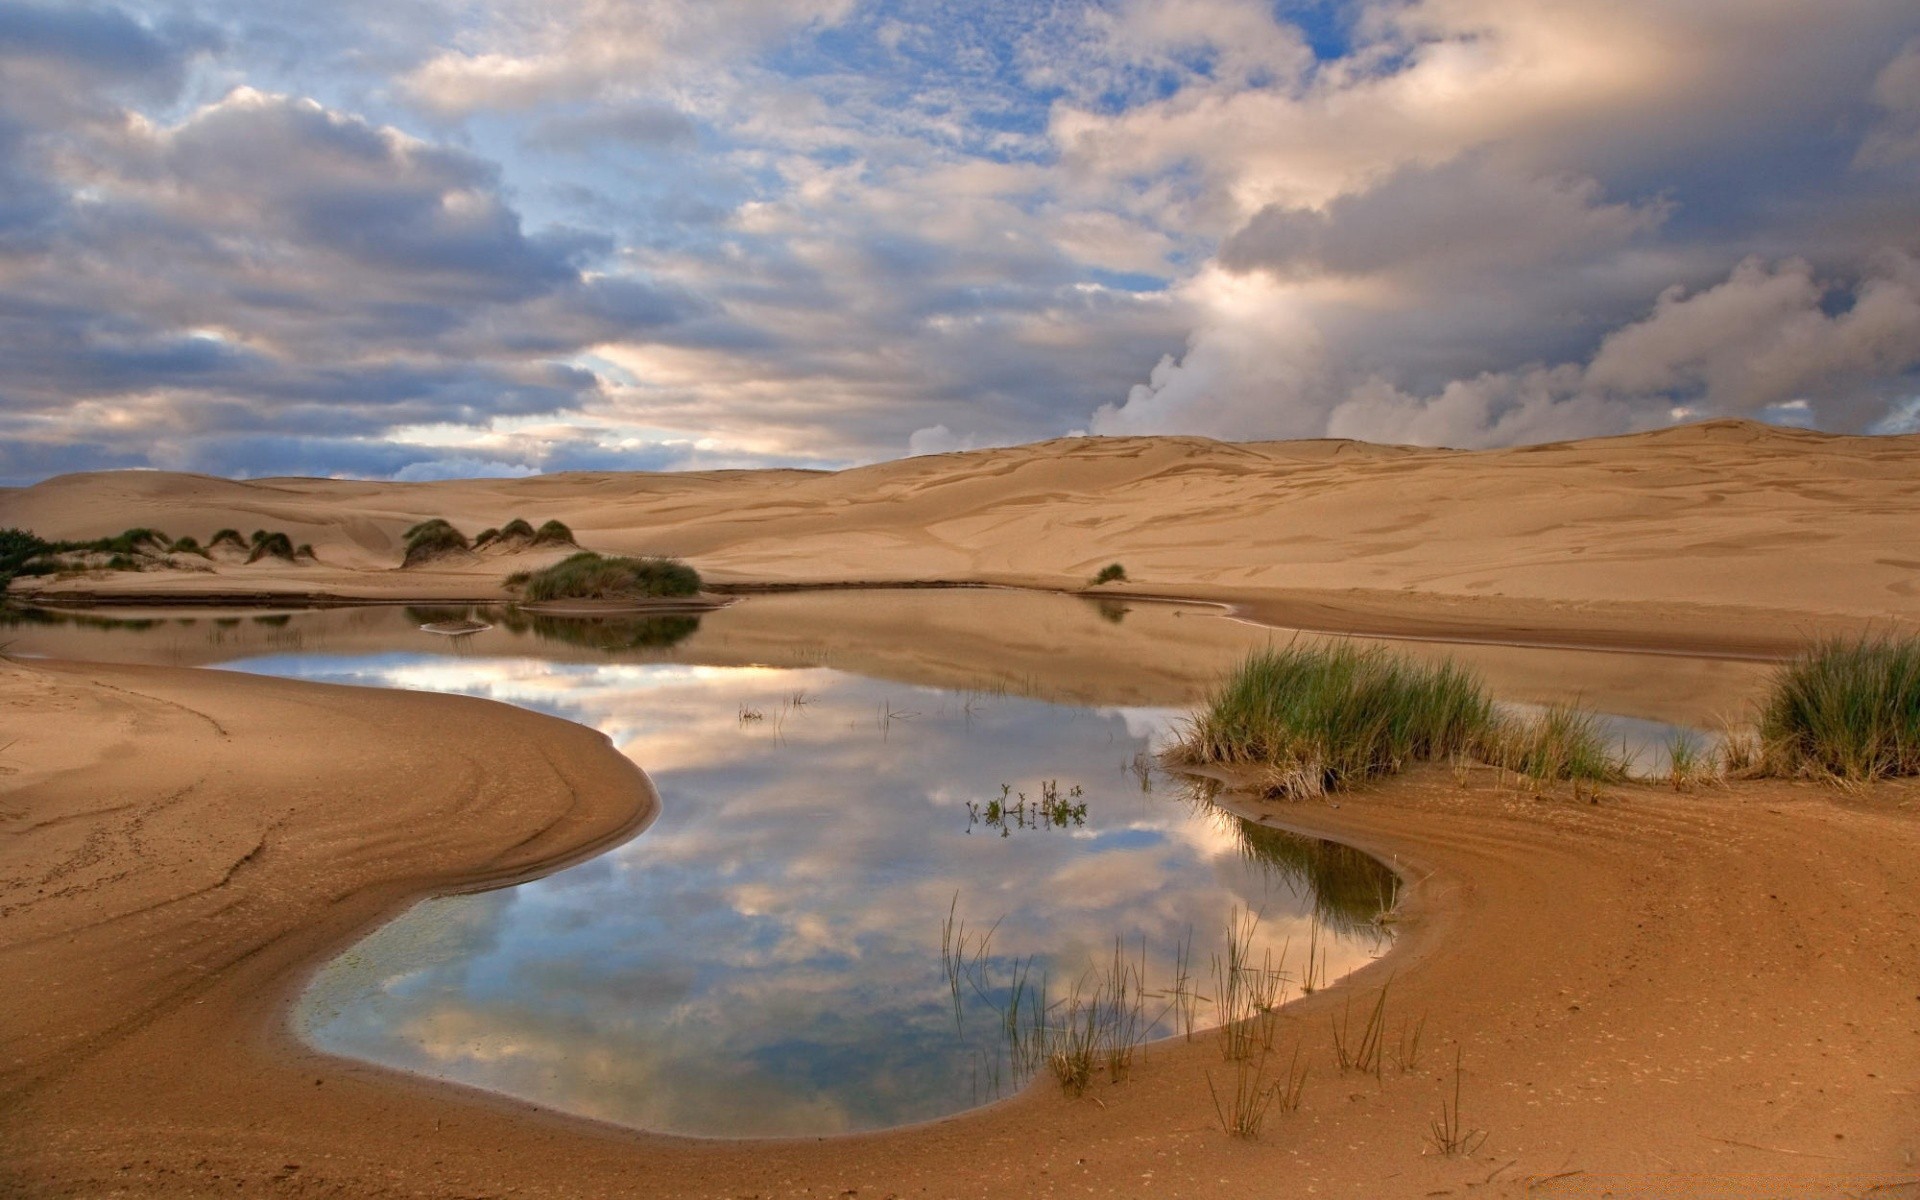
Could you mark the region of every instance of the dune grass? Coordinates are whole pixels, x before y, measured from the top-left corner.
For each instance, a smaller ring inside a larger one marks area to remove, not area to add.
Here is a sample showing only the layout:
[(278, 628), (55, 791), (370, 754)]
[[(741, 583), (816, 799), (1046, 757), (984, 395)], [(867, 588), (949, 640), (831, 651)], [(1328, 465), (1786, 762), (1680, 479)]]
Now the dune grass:
[(295, 548), (289, 536), (283, 532), (273, 532), (261, 531), (255, 535), (254, 543), (247, 559), (249, 564), (268, 558), (278, 558), (291, 562), (295, 556)]
[(1094, 586), (1102, 585), (1112, 582), (1127, 582), (1127, 575), (1123, 565), (1117, 562), (1108, 564), (1097, 573), (1092, 582)]
[(1766, 773), (1858, 783), (1920, 774), (1920, 638), (1881, 636), (1824, 641), (1777, 671), (1759, 713), (1758, 729)]
[(1252, 653), (1191, 721), (1186, 736), (1171, 752), (1172, 761), (1188, 764), (1242, 764), (1266, 767), (1275, 773), (1272, 791), (1293, 796), (1315, 796), (1398, 771), (1410, 763), (1443, 759), (1457, 752), (1477, 752), (1490, 741), (1497, 722), (1492, 703), (1477, 675), (1449, 662), (1430, 666), (1377, 650), (1302, 644)]
[(435, 518), (415, 525), (404, 532), (405, 548), (402, 567), (416, 566), (446, 554), (469, 550), (469, 540), (445, 519)]
[(1617, 781), (1626, 777), (1626, 765), (1604, 743), (1594, 715), (1568, 706), (1553, 706), (1533, 718), (1500, 714), (1477, 674), (1450, 661), (1424, 663), (1380, 649), (1304, 643), (1252, 653), (1189, 723), (1185, 736), (1166, 756), (1174, 765), (1239, 765), (1264, 769), (1270, 795), (1305, 799), (1398, 772), (1415, 763), (1479, 758), (1539, 782)]
[(538, 529), (533, 531), (532, 536), (535, 545), (559, 544), (575, 544), (574, 535), (568, 526), (556, 519), (550, 519), (542, 524)]
[(700, 574), (687, 564), (670, 558), (627, 558), (602, 556), (590, 551), (582, 551), (542, 570), (509, 576), (508, 585), (521, 588), (524, 600), (535, 602), (573, 599), (618, 600), (682, 597), (697, 595), (701, 586)]
[(1537, 781), (1575, 781), (1614, 782), (1626, 778), (1627, 766), (1602, 738), (1594, 714), (1566, 705), (1552, 705), (1534, 719), (1507, 718), (1497, 722), (1484, 743), (1481, 754), (1498, 765)]

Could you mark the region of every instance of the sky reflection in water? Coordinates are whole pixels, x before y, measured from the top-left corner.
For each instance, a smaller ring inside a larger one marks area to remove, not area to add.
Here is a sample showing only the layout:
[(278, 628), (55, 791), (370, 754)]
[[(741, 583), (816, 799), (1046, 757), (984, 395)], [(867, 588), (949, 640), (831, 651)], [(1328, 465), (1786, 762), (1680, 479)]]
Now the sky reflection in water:
[[(327, 968), (301, 1005), (304, 1029), (323, 1048), (646, 1129), (713, 1136), (823, 1134), (896, 1125), (954, 1113), (1017, 1087), (992, 1005), (1005, 1002), (995, 985), (1028, 958), (1057, 999), (1119, 939), (1147, 961), (1150, 988), (1170, 982), (1176, 947), (1190, 936), (1201, 976), (1236, 907), (1263, 915), (1254, 953), (1285, 951), (1296, 976), (1314, 939), (1333, 979), (1386, 949), (1367, 919), (1391, 886), (1379, 867), (1349, 855), (1323, 870), (1324, 844), (1291, 839), (1196, 805), (1162, 777), (1147, 792), (1131, 767), (1176, 715), (1160, 709), (1092, 709), (894, 684), (836, 671), (385, 655), (288, 655), (237, 664), (260, 673), (487, 696), (595, 726), (649, 771), (664, 799), (663, 813), (642, 836), (589, 862), (521, 887), (424, 902)], [(941, 958), (941, 928), (955, 903), (971, 935), (994, 931), (959, 1024)], [(1036, 802), (1048, 780), (1086, 807), (1084, 819), (1002, 830), (978, 819), (1003, 788)], [(1317, 871), (1331, 881), (1317, 901), (1309, 879)]]

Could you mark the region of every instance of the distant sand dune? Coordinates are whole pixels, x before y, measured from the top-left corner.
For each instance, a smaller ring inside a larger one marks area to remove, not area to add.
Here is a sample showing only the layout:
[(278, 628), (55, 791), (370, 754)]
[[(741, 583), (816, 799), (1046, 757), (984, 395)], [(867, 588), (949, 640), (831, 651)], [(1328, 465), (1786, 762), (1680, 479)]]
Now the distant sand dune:
[(1591, 622), (1596, 605), (1668, 606), (1655, 623), (1717, 628), (1920, 619), (1920, 437), (1842, 437), (1726, 420), (1630, 436), (1477, 453), (1322, 441), (1231, 444), (1190, 437), (1084, 438), (906, 459), (833, 473), (780, 470), (648, 474), (592, 473), (412, 484), (302, 479), (239, 481), (146, 471), (68, 475), (0, 495), (0, 522), (58, 537), (102, 536), (138, 524), (203, 537), (220, 526), (279, 528), (317, 548), (322, 568), (225, 567), (217, 573), (98, 576), (50, 583), (51, 591), (276, 590), (356, 596), (495, 596), (498, 564), (484, 560), (399, 575), (400, 533), (419, 519), (443, 515), (468, 533), (518, 517), (565, 520), (587, 547), (605, 552), (679, 554), (718, 582), (949, 581), (1075, 588), (1108, 561), (1124, 562), (1134, 589), (1273, 604), (1311, 594), (1352, 593), (1381, 613), (1413, 597), (1544, 629)]

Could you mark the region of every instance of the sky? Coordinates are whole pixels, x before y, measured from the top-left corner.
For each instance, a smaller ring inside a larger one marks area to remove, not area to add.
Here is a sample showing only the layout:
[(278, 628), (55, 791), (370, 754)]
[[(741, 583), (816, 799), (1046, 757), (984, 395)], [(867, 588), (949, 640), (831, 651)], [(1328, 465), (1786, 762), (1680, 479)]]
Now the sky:
[(0, 7), (0, 484), (78, 470), (145, 467), (249, 477), (296, 474), (417, 479), (589, 470), (841, 465), (1074, 434), (1191, 434), (1230, 439), (1337, 437), (1472, 448), (1627, 432), (1720, 415), (1875, 434), (1920, 429), (1920, 6), (1906, 0), (1343, 0), (441, 0), (15, 0)]

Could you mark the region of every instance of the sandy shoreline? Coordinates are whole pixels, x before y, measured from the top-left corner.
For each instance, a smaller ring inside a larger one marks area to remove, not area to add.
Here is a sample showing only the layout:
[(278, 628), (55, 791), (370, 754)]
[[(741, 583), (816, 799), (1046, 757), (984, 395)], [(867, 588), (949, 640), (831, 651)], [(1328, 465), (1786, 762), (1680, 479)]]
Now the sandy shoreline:
[[(1314, 1070), (1301, 1113), (1275, 1119), (1260, 1144), (1233, 1143), (1214, 1126), (1205, 1073), (1222, 1067), (1212, 1043), (1156, 1047), (1134, 1079), (1070, 1102), (1045, 1083), (996, 1108), (893, 1134), (766, 1144), (696, 1142), (631, 1133), (313, 1053), (287, 1032), (285, 1003), (312, 965), (414, 896), (545, 869), (634, 829), (652, 803), (643, 779), (596, 734), (518, 710), (454, 698), (340, 689), (202, 671), (36, 664), (6, 669), (10, 714), (95, 731), (80, 753), (30, 734), (8, 760), (6, 872), (4, 973), (39, 985), (0, 1002), (7, 1051), (0, 1181), (22, 1195), (199, 1195), (229, 1189), (296, 1195), (732, 1195), (1270, 1194), (1278, 1181), (1353, 1196), (1476, 1194), (1830, 1195), (1920, 1178), (1920, 924), (1920, 791), (1892, 786), (1855, 800), (1809, 785), (1765, 784), (1683, 795), (1631, 787), (1597, 808), (1499, 791), (1490, 772), (1464, 790), (1433, 774), (1322, 805), (1272, 810), (1273, 819), (1370, 848), (1415, 878), (1397, 951), (1353, 981), (1289, 1009), (1283, 1046), (1298, 1037)], [(1366, 1001), (1392, 976), (1392, 1013), (1426, 1016), (1430, 1052), (1417, 1072), (1382, 1082), (1338, 1075), (1325, 1022), (1350, 991)], [(1491, 1131), (1480, 1156), (1454, 1161), (1421, 1152), (1456, 1043), (1466, 1064), (1467, 1119)], [(324, 748), (301, 731), (333, 725)]]

